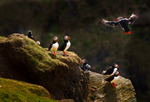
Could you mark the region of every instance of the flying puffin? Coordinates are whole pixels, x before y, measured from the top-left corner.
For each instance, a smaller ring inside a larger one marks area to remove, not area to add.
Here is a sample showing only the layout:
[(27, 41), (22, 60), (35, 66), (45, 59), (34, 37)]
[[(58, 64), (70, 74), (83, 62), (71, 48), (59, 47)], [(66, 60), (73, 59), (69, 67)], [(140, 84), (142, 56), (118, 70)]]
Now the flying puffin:
[(50, 45), (48, 49), (50, 51), (52, 51), (50, 52), (54, 55), (57, 55), (55, 53), (57, 50), (59, 46), (58, 41), (58, 37), (56, 35), (53, 39), (53, 41)]
[(30, 30), (28, 30), (28, 34), (27, 37), (34, 40), (35, 42), (35, 40), (32, 35), (32, 31)]
[(82, 62), (83, 64), (81, 67), (82, 70), (85, 71), (89, 71), (91, 68), (92, 67), (88, 64), (86, 59), (82, 59), (84, 60), (81, 60), (81, 64)]
[(114, 74), (107, 78), (105, 80), (111, 83), (113, 87), (116, 87), (116, 82), (119, 77), (119, 75), (120, 75), (118, 71), (117, 70)]
[(112, 75), (118, 70), (119, 66), (118, 64), (114, 64), (109, 68), (105, 70), (107, 71), (103, 71), (102, 74), (105, 75)]
[(132, 13), (132, 15), (127, 19), (128, 18), (119, 17), (115, 20), (117, 21), (108, 21), (104, 19), (102, 19), (102, 23), (108, 26), (112, 26), (115, 27), (120, 24), (121, 27), (124, 31), (125, 36), (127, 33), (130, 34), (131, 34), (129, 26), (129, 24), (133, 24), (138, 17), (136, 14)]
[(64, 37), (64, 43), (60, 46), (58, 50), (63, 51), (65, 55), (68, 55), (67, 51), (66, 53), (67, 49), (69, 49), (71, 45), (71, 42), (69, 41), (70, 37), (66, 35)]

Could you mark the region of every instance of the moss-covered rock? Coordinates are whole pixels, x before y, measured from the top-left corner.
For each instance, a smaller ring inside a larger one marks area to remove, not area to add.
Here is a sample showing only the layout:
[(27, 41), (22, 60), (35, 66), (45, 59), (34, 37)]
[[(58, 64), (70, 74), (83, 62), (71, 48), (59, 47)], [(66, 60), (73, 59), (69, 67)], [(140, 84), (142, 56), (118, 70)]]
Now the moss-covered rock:
[(57, 102), (57, 101), (50, 99), (50, 95), (48, 91), (44, 88), (41, 86), (36, 85), (23, 82), (19, 81), (13, 80), (8, 79), (0, 78), (0, 102)]
[(74, 99), (75, 101), (79, 101), (81, 102), (87, 99), (88, 91), (87, 78), (85, 78), (85, 74), (81, 72), (79, 67), (81, 59), (73, 52), (68, 52), (70, 56), (63, 56), (63, 52), (58, 51), (56, 56), (52, 55), (47, 49), (43, 48), (37, 44), (31, 39), (27, 38), (25, 35), (21, 34), (13, 34), (9, 36), (7, 37), (9, 38), (1, 37), (0, 40), (0, 70), (0, 76), (6, 78), (10, 78), (18, 80), (20, 80), (32, 83), (44, 86), (50, 93), (51, 97), (54, 99), (59, 99), (57, 100), (66, 99)]
[(89, 101), (100, 102), (136, 102), (135, 93), (134, 87), (133, 86), (130, 80), (128, 79), (122, 78), (124, 77), (119, 76), (119, 79), (118, 79), (116, 88), (112, 87), (112, 86), (109, 82), (105, 81), (105, 78), (109, 77), (108, 76), (100, 74), (94, 72), (90, 72), (90, 77), (89, 77), (90, 79), (89, 88), (90, 86), (89, 90), (90, 88), (89, 97), (88, 96), (89, 100)]
[[(6, 83), (4, 79), (0, 79), (0, 93), (4, 95), (0, 96), (3, 100), (5, 96), (6, 97), (10, 97), (12, 102), (18, 98), (17, 102), (18, 101), (33, 101), (24, 93), (30, 94), (34, 101), (41, 99), (40, 101), (50, 101), (46, 98), (50, 98), (58, 100), (61, 102), (85, 102), (89, 101), (89, 102), (93, 101), (98, 102), (122, 102), (126, 101), (131, 102), (136, 102), (135, 96), (135, 92), (133, 87), (131, 81), (122, 77), (118, 78), (117, 88), (112, 87), (110, 83), (109, 83), (104, 80), (107, 76), (102, 75), (94, 72), (84, 73), (80, 68), (80, 61), (81, 61), (80, 57), (73, 52), (68, 51), (69, 56), (64, 56), (62, 51), (57, 51), (55, 56), (50, 53), (47, 48), (43, 48), (37, 44), (31, 39), (27, 38), (24, 34), (13, 34), (7, 37), (9, 38), (0, 37), (0, 75), (1, 77), (14, 79), (28, 82), (40, 85), (46, 88), (48, 91), (46, 94), (46, 90), (42, 88), (43, 89), (37, 88), (40, 86), (27, 84), (24, 82), (9, 80), (8, 79)], [(12, 87), (16, 87), (13, 90)], [(33, 99), (39, 97), (35, 100)], [(6, 85), (4, 84), (9, 83)], [(6, 87), (11, 87), (9, 88)]]

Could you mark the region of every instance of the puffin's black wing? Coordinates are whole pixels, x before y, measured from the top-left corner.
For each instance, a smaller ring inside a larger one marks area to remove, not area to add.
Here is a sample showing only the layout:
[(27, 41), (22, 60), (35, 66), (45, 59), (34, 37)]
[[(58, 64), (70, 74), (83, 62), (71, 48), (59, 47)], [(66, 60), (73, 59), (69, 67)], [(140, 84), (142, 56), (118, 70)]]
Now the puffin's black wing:
[(136, 20), (138, 17), (139, 16), (133, 13), (132, 14), (129, 18), (128, 21), (129, 19), (129, 24), (133, 24)]
[(66, 43), (63, 43), (58, 49), (58, 50), (63, 51), (66, 47)]
[(32, 35), (31, 38), (32, 39), (35, 41), (34, 37)]
[(114, 75), (113, 75), (109, 77), (105, 79), (105, 80), (109, 82), (113, 80), (114, 79)]
[(105, 73), (104, 74), (104, 75), (108, 75), (112, 74), (114, 69), (112, 68), (107, 68)]
[(113, 26), (114, 27), (118, 25), (120, 23), (117, 21), (108, 21), (104, 19), (102, 19), (102, 23), (108, 26)]
[(49, 52), (52, 47), (52, 45), (51, 43), (48, 49)]

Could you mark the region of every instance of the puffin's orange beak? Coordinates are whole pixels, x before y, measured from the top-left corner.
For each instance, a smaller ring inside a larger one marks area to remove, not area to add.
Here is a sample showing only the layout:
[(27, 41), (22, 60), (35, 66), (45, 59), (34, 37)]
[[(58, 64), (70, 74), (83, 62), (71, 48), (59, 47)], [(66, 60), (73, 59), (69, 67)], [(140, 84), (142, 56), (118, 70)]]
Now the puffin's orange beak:
[(119, 68), (119, 65), (117, 65), (117, 68)]
[(118, 77), (120, 75), (118, 72)]
[(81, 63), (83, 63), (82, 59), (80, 62)]
[(118, 21), (118, 18), (115, 20)]
[(68, 39), (70, 39), (70, 36), (68, 36)]

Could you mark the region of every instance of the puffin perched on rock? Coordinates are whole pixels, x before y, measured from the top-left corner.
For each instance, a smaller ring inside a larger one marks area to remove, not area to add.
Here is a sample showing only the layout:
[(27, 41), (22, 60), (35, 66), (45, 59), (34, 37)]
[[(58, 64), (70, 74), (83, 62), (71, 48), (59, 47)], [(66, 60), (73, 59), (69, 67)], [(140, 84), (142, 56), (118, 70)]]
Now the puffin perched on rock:
[(41, 44), (40, 41), (35, 41), (34, 37), (33, 39), (32, 31), (30, 30), (28, 30), (28, 34), (27, 37), (33, 40), (39, 45)]
[(91, 68), (92, 67), (88, 64), (86, 59), (82, 59), (84, 60), (81, 60), (81, 64), (82, 62), (83, 64), (81, 67), (82, 70), (85, 71), (89, 71)]
[(56, 35), (53, 39), (53, 41), (50, 45), (48, 49), (50, 51), (51, 51), (52, 54), (55, 55), (57, 54), (55, 53), (57, 50), (59, 46), (58, 41), (58, 37)]
[(68, 54), (66, 51), (70, 48), (71, 44), (72, 43), (68, 40), (71, 38), (67, 35), (65, 35), (64, 38), (64, 43), (60, 46), (58, 50), (63, 51), (65, 55), (69, 55)]
[(35, 41), (34, 37), (33, 39), (32, 31), (30, 30), (28, 30), (28, 34), (27, 37)]
[(133, 24), (136, 20), (138, 17), (136, 14), (132, 13), (132, 15), (127, 19), (128, 18), (119, 17), (115, 20), (117, 21), (108, 21), (104, 19), (102, 19), (102, 23), (106, 25), (115, 27), (120, 24), (121, 27), (124, 31), (125, 36), (127, 33), (130, 34), (131, 34), (129, 26), (129, 24)]
[(119, 66), (119, 65), (115, 63), (116, 64), (114, 64), (109, 68), (105, 70), (107, 71), (103, 71), (102, 74), (105, 75), (112, 75), (118, 70)]
[(105, 79), (106, 81), (111, 82), (112, 86), (115, 87), (116, 87), (116, 82), (119, 77), (119, 75), (120, 75), (118, 71), (117, 70), (114, 74), (109, 77)]

